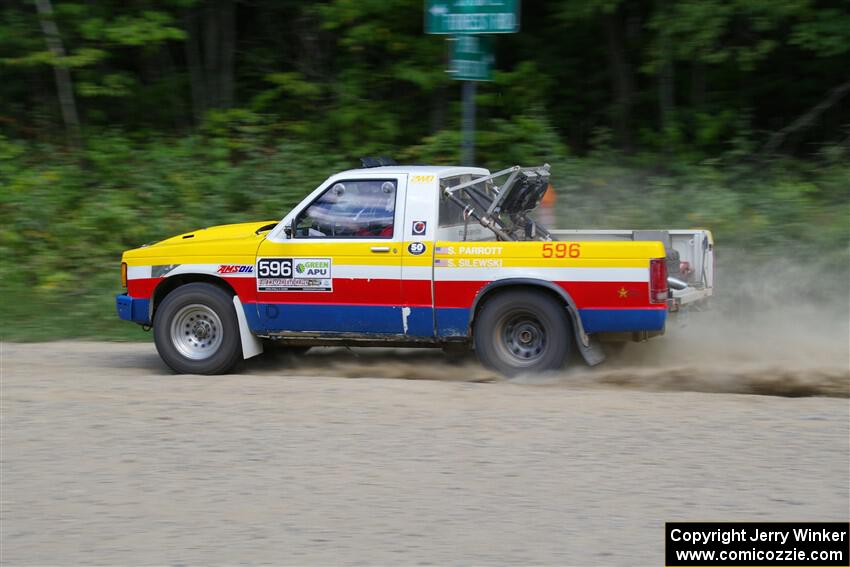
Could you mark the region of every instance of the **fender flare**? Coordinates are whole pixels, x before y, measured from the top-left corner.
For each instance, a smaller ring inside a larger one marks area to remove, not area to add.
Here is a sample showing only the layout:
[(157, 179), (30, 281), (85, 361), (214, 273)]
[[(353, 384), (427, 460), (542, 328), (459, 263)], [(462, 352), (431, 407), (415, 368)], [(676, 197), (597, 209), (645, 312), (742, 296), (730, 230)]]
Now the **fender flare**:
[(507, 278), (494, 281), (489, 283), (481, 289), (475, 298), (470, 309), (470, 335), (471, 335), (475, 314), (480, 303), (490, 292), (496, 289), (509, 286), (517, 286), (540, 287), (551, 291), (558, 295), (565, 303), (571, 320), (578, 348), (586, 362), (592, 366), (601, 363), (606, 358), (597, 340), (591, 337), (585, 332), (575, 303), (571, 296), (561, 287), (550, 281), (533, 278), (520, 278)]

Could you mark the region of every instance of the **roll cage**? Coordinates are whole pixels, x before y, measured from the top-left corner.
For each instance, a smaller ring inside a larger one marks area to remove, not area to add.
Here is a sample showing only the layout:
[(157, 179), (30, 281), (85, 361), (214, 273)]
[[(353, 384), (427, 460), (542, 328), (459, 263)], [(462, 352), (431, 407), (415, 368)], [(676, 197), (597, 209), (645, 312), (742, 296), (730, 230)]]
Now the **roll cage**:
[[(479, 176), (458, 185), (442, 189), (444, 196), (463, 209), (463, 222), (468, 223), (470, 218), (492, 231), (499, 240), (510, 241), (535, 240), (549, 241), (554, 239), (550, 232), (542, 225), (527, 216), (538, 206), (549, 185), (550, 169), (549, 163), (534, 167), (522, 167), (518, 165), (483, 176)], [(501, 185), (494, 184), (497, 179), (507, 177)], [(482, 191), (480, 187), (486, 187), (488, 191)]]

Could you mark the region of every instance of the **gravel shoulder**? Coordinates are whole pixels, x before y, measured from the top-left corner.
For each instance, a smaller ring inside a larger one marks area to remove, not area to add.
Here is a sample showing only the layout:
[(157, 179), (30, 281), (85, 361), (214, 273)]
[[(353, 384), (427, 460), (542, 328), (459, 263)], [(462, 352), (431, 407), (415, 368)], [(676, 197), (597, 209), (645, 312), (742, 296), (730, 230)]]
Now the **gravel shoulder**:
[(642, 371), (614, 367), (598, 373), (580, 372), (567, 379), (505, 383), (470, 362), (448, 363), (438, 351), (387, 351), (358, 355), (342, 350), (316, 350), (301, 360), (271, 356), (247, 364), (241, 374), (216, 377), (174, 376), (161, 364), (152, 343), (59, 342), (39, 344), (2, 344), (0, 546), (3, 565), (158, 564), (469, 564), (662, 565), (665, 520), (847, 520), (850, 515), (850, 419), (840, 371), (830, 370), (829, 391), (808, 392), (839, 397), (787, 397), (737, 394), (732, 387), (702, 387), (687, 378), (639, 379)]

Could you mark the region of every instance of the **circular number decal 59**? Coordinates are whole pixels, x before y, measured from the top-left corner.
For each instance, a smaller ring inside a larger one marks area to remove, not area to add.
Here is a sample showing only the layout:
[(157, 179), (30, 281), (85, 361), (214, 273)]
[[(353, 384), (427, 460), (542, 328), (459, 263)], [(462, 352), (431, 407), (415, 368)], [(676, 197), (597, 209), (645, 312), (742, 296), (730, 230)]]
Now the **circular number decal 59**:
[(413, 242), (409, 244), (408, 249), (409, 253), (413, 255), (419, 255), (425, 252), (426, 248), (425, 244), (421, 242)]

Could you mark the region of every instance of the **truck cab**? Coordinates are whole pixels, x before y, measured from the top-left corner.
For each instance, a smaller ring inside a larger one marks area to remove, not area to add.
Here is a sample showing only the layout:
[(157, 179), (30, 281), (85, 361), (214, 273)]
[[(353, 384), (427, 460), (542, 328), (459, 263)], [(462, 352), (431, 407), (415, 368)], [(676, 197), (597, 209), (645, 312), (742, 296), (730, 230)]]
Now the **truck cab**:
[(438, 234), (438, 186), (441, 179), (467, 175), (486, 175), (488, 171), (477, 168), (410, 166), (402, 167), (384, 166), (342, 172), (329, 178), (283, 219), (260, 245), (257, 252), (257, 316), (254, 327), (270, 334), (309, 333), (315, 335), (336, 333), (373, 338), (377, 336), (401, 337), (407, 340), (436, 337), (432, 284), (434, 249)]
[(699, 246), (699, 278), (672, 279), (677, 291), (704, 298), (711, 294), (713, 242), (708, 231), (679, 231), (673, 238), (667, 230), (645, 239), (640, 231), (565, 233), (547, 230), (530, 216), (549, 184), (549, 166), (530, 168), (513, 167), (494, 173), (476, 167), (383, 165), (339, 172), (327, 179), (281, 220), (200, 229), (124, 253), (127, 292), (118, 296), (119, 316), (153, 328), (156, 346), (166, 363), (178, 372), (211, 373), (228, 372), (239, 359), (257, 355), (269, 341), (295, 348), (323, 345), (431, 346), (457, 350), (474, 349), (483, 363), (505, 374), (553, 370), (563, 365), (571, 348), (577, 348), (590, 364), (604, 360), (600, 339), (644, 339), (664, 333), (668, 309), (679, 308), (668, 286), (668, 271), (680, 271), (674, 257)]

